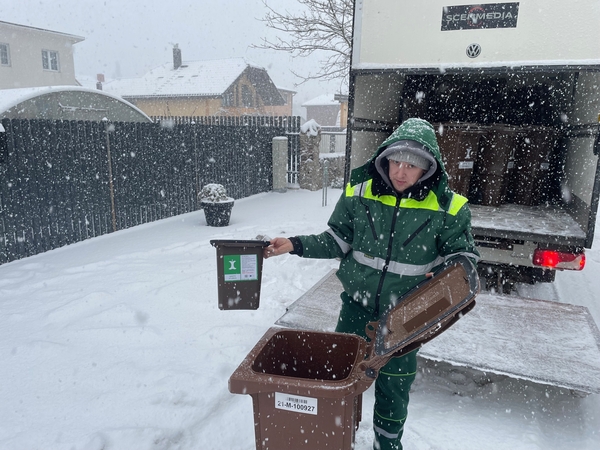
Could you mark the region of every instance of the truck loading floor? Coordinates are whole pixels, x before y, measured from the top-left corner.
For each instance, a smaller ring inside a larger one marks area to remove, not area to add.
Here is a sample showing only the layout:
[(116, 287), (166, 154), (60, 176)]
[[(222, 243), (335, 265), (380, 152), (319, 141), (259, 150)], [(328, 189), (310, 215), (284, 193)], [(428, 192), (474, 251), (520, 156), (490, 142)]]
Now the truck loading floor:
[(470, 205), (472, 216), (472, 224), (473, 234), (493, 235), (503, 238), (505, 233), (514, 238), (522, 237), (527, 238), (539, 236), (548, 241), (548, 236), (553, 236), (565, 244), (584, 241), (586, 234), (572, 217), (563, 209), (553, 206), (527, 206), (512, 204), (505, 204), (498, 207), (477, 205)]
[[(435, 361), (443, 361), (455, 365), (561, 387), (585, 394), (600, 393), (600, 332), (587, 308), (573, 305), (483, 292), (477, 296), (475, 308), (442, 334), (426, 344), (419, 351), (419, 357)], [(287, 308), (287, 312), (277, 321), (276, 325), (289, 328), (334, 332), (341, 303), (339, 295), (342, 289), (333, 269), (308, 291)]]

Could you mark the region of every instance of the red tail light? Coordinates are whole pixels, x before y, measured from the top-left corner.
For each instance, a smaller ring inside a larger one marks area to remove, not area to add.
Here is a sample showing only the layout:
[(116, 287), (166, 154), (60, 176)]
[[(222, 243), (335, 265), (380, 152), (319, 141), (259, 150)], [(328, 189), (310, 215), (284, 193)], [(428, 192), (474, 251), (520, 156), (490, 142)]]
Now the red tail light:
[(533, 264), (539, 266), (555, 269), (578, 270), (582, 270), (585, 265), (585, 253), (569, 253), (552, 250), (542, 249), (535, 249), (533, 257)]

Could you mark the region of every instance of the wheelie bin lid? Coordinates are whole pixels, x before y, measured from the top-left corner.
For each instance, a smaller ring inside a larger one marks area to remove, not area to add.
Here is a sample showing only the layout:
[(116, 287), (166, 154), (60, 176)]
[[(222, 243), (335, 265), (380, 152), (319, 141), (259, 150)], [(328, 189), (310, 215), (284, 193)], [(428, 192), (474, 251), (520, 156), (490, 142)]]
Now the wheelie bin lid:
[(361, 365), (368, 376), (376, 377), (376, 371), (392, 357), (409, 353), (446, 330), (467, 312), (475, 306), (475, 298), (479, 291), (479, 279), (474, 265), (465, 255), (459, 255), (448, 260), (435, 271), (432, 276), (421, 282), (399, 299), (397, 306), (383, 313), (378, 322), (371, 322), (366, 330), (372, 340), (369, 356)]
[(270, 245), (270, 242), (262, 240), (239, 240), (233, 239), (235, 240), (210, 240), (210, 244), (214, 247), (218, 248), (219, 247), (266, 247)]

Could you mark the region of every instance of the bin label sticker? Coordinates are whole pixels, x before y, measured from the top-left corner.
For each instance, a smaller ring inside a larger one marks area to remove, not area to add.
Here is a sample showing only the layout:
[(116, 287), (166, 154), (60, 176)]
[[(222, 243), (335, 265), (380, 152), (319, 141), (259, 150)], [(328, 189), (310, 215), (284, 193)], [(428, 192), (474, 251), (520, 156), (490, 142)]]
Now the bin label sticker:
[(223, 256), (224, 268), (224, 281), (249, 281), (258, 280), (258, 255), (254, 254), (250, 255), (227, 255)]
[(278, 409), (314, 415), (317, 415), (317, 407), (318, 401), (316, 398), (312, 398), (275, 392), (275, 407)]
[(459, 169), (473, 169), (474, 165), (474, 162), (472, 161), (460, 161), (459, 164)]

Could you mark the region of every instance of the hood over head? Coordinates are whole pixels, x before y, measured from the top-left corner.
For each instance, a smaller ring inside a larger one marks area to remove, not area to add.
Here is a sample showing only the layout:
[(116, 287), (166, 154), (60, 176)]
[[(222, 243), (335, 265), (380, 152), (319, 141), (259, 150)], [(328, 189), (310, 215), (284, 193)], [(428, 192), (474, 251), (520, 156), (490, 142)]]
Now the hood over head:
[(389, 163), (386, 162), (390, 160), (405, 162), (420, 168), (426, 171), (416, 183), (420, 183), (433, 176), (437, 169), (437, 162), (431, 153), (425, 146), (414, 140), (398, 140), (384, 148), (382, 152), (375, 158), (375, 166), (379, 174), (388, 185), (392, 185), (388, 175)]
[[(378, 195), (395, 192), (387, 176), (389, 163), (386, 155), (394, 153), (394, 144), (398, 144), (396, 150), (404, 146), (413, 148), (413, 153), (426, 158), (431, 164), (430, 168), (417, 183), (405, 191), (403, 195), (418, 199), (422, 199), (426, 197), (429, 191), (433, 189), (440, 196), (448, 190), (447, 181), (447, 175), (441, 157), (436, 135), (433, 126), (425, 120), (418, 118), (410, 118), (405, 121), (382, 143), (369, 161), (364, 165), (356, 169), (352, 173), (350, 183), (355, 185), (372, 177), (374, 193)], [(415, 141), (408, 144), (403, 141)], [(383, 155), (386, 150), (390, 152)]]

